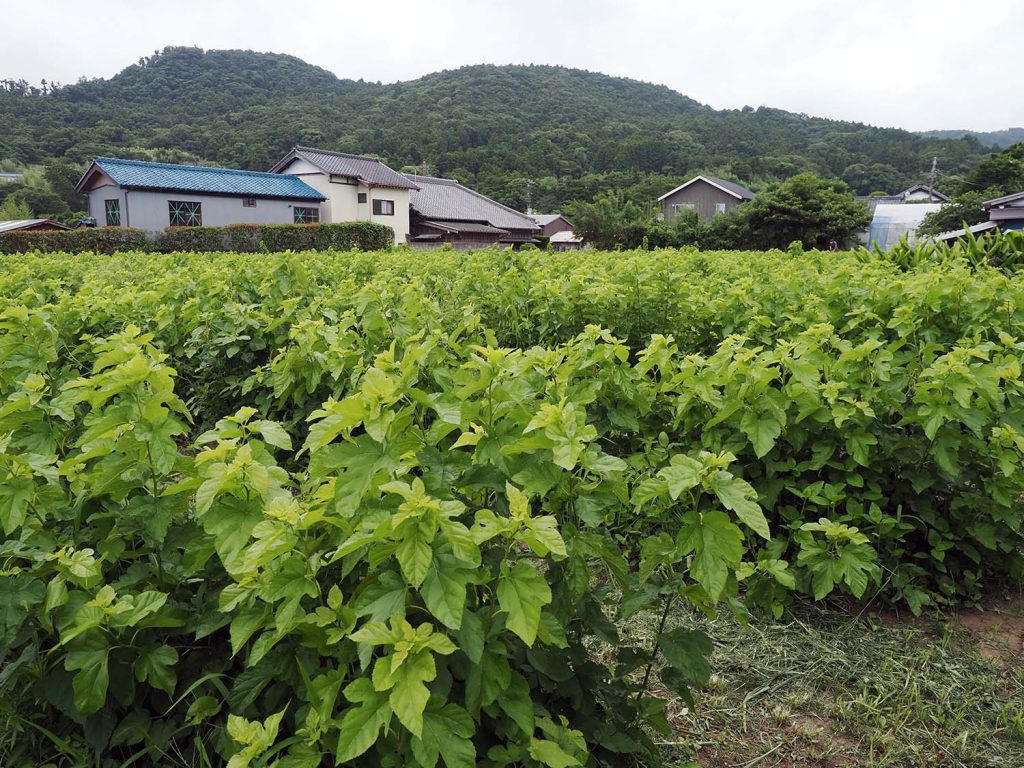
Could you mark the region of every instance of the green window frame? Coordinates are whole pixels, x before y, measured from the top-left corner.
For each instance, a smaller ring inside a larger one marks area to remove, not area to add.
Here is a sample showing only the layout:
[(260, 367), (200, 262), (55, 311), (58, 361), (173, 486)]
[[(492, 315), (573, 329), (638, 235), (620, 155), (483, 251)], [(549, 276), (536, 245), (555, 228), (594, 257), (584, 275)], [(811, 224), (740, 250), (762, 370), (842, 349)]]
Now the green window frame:
[(202, 218), (201, 203), (188, 201), (169, 201), (168, 204), (170, 227), (191, 227), (202, 226)]
[(296, 224), (310, 224), (319, 223), (320, 219), (320, 212), (318, 207), (305, 207), (295, 206), (293, 209), (293, 222)]
[(105, 223), (106, 226), (121, 226), (120, 199), (108, 199), (104, 201)]

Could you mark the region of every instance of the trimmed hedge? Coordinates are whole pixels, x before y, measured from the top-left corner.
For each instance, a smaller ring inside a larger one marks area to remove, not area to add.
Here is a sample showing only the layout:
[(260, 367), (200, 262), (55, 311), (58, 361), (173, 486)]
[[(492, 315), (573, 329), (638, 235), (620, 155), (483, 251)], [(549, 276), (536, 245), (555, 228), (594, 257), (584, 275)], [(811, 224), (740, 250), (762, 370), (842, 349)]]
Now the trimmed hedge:
[(370, 222), (347, 222), (334, 224), (281, 225), (235, 225), (224, 227), (190, 227), (172, 228), (157, 234), (138, 229), (110, 227), (50, 232), (13, 232), (0, 234), (0, 253), (21, 253), (30, 251), (75, 253), (90, 252), (110, 254), (119, 251), (166, 252), (238, 252), (324, 250), (385, 250), (392, 245), (395, 236), (391, 227)]
[(16, 231), (0, 233), (0, 253), (8, 254), (34, 251), (45, 252), (66, 252), (70, 253), (89, 252), (111, 254), (120, 251), (152, 251), (152, 243), (148, 232), (140, 229), (109, 227), (111, 228), (87, 228), (72, 230), (29, 232)]
[(171, 228), (156, 237), (155, 249), (161, 252), (224, 251), (248, 253), (266, 250), (274, 252), (288, 250), (346, 250), (357, 249), (367, 251), (383, 250), (391, 246), (394, 240), (394, 233), (391, 227), (370, 222), (347, 222), (334, 224), (276, 225), (236, 225), (224, 227), (193, 227)]

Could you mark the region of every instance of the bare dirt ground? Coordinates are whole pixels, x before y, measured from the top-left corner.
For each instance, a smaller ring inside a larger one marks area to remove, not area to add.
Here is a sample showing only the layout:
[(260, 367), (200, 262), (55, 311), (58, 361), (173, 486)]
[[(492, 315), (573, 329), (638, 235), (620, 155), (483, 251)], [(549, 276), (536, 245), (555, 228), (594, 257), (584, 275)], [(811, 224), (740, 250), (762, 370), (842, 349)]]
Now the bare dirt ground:
[(1018, 596), (1014, 598), (997, 598), (986, 601), (982, 608), (964, 611), (950, 618), (949, 622), (954, 632), (961, 630), (968, 645), (974, 647), (983, 658), (1021, 666), (1024, 661), (1024, 598)]
[(854, 766), (928, 768), (1024, 768), (1024, 595), (994, 596), (975, 609), (916, 617), (843, 605), (825, 609), (815, 605), (795, 608), (793, 618), (779, 622), (754, 622), (745, 630), (727, 616), (712, 621), (691, 615), (677, 617), (680, 624), (700, 625), (715, 639), (714, 678), (692, 711), (667, 691), (662, 692), (676, 734), (664, 742), (665, 765), (710, 768), (850, 768)]

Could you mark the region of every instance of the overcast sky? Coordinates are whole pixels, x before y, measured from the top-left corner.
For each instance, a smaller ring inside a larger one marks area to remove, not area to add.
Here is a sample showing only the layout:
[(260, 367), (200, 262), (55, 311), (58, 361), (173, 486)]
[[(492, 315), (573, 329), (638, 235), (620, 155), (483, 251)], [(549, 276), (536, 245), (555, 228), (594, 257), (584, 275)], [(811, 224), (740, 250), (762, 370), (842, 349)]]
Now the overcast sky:
[(80, 77), (108, 77), (166, 45), (193, 45), (205, 48), (241, 48), (292, 54), (347, 78), (389, 82), (412, 79), (431, 72), (476, 63), (529, 63), (565, 65), (662, 84), (716, 108), (768, 105), (808, 114), (911, 129), (954, 128), (989, 130), (1024, 125), (1024, 90), (1017, 81), (1024, 30), (1023, 0), (731, 0), (727, 2), (674, 0), (518, 0), (510, 3), (487, 0), (304, 0), (297, 2), (258, 0), (105, 0), (101, 3), (57, 0), (0, 0), (0, 77), (73, 83)]

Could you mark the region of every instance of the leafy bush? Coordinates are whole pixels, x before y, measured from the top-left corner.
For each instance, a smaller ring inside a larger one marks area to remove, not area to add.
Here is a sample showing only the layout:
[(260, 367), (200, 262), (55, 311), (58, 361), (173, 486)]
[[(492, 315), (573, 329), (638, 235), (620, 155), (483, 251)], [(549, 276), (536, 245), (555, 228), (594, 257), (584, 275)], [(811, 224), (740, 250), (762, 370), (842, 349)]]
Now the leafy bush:
[(172, 228), (154, 235), (142, 230), (112, 227), (53, 232), (16, 232), (0, 234), (0, 253), (22, 253), (30, 251), (79, 253), (92, 252), (108, 254), (119, 251), (165, 252), (233, 252), (254, 253), (263, 250), (345, 250), (356, 249), (370, 251), (385, 250), (393, 244), (394, 234), (390, 227), (370, 222), (346, 222), (335, 224), (284, 225), (236, 225), (225, 227), (190, 227)]
[[(214, 752), (238, 766), (276, 755), (295, 767), (336, 763), (467, 766), (618, 765), (626, 758), (652, 763), (657, 754), (644, 725), (666, 731), (664, 700), (647, 694), (649, 675), (660, 650), (661, 681), (684, 696), (708, 680), (710, 643), (701, 631), (665, 631), (651, 648), (621, 640), (608, 613), (628, 616), (676, 592), (709, 611), (722, 597), (735, 601), (745, 527), (765, 537), (768, 527), (750, 487), (725, 471), (730, 457), (703, 457), (709, 473), (689, 484), (709, 489), (701, 503), (689, 505), (677, 554), (665, 572), (637, 579), (611, 530), (593, 517), (627, 518), (628, 484), (651, 484), (664, 453), (659, 448), (640, 474), (600, 446), (613, 427), (603, 418), (613, 393), (595, 405), (587, 394), (611, 369), (632, 376), (623, 346), (594, 329), (560, 350), (513, 352), (438, 331), (398, 339), (359, 374), (347, 396), (322, 404), (297, 454), (287, 431), (248, 407), (222, 419), (181, 452), (190, 414), (174, 391), (175, 373), (149, 336), (133, 326), (79, 349), (87, 370), (55, 365), (57, 335), (44, 315), (11, 309), (4, 314), (2, 448), (4, 557), (2, 646), (6, 662), (0, 688), (17, 702), (4, 727), (17, 738), (13, 757), (38, 760), (40, 734), (71, 757), (95, 750), (116, 762), (146, 756), (150, 764), (190, 764)], [(682, 478), (671, 466), (661, 470), (675, 495)], [(688, 555), (696, 563), (682, 592)]]
[(148, 234), (145, 230), (125, 228), (87, 228), (86, 229), (32, 232), (10, 232), (0, 233), (0, 253), (9, 254), (36, 251), (51, 253), (76, 253), (89, 252), (107, 254), (118, 252), (145, 251), (149, 246)]
[(874, 595), (912, 607), (975, 599), (985, 585), (1024, 575), (1020, 498), (1024, 495), (1024, 278), (954, 250), (941, 259), (908, 257), (897, 264), (870, 254), (764, 252), (410, 252), (233, 254), (198, 260), (186, 254), (20, 255), (0, 258), (0, 714), (12, 764), (47, 762), (58, 751), (72, 764), (189, 764), (221, 758), (249, 764), (508, 765), (656, 764), (650, 729), (664, 728), (663, 701), (647, 693), (652, 679), (686, 697), (709, 676), (707, 637), (684, 626), (664, 626), (654, 642), (639, 644), (617, 628), (637, 611), (668, 613), (675, 600), (745, 616), (749, 606), (784, 612), (791, 593)]

